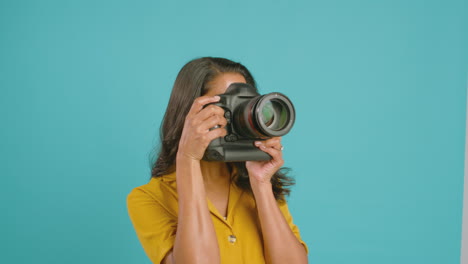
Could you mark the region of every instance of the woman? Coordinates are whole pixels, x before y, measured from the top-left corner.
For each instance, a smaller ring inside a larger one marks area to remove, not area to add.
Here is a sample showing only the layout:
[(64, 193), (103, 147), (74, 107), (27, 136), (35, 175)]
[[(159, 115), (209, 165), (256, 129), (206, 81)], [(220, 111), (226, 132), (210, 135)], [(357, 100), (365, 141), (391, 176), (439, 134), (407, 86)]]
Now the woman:
[(176, 79), (161, 128), (161, 147), (158, 158), (153, 166), (152, 177), (149, 183), (133, 189), (127, 198), (128, 212), (139, 239), (146, 253), (153, 263), (201, 263), (205, 264), (218, 263), (246, 263), (250, 264), (263, 263), (290, 263), (294, 264), (307, 263), (307, 247), (300, 237), (298, 228), (294, 225), (284, 198), (290, 192), (286, 187), (292, 184), (292, 180), (283, 173), (280, 169), (283, 164), (281, 138), (278, 137), (256, 142), (255, 145), (273, 158), (268, 161), (252, 161), (232, 163), (207, 161), (202, 160), (204, 152), (211, 140), (226, 135), (224, 112), (222, 108), (211, 104), (219, 100), (218, 94), (223, 94), (229, 85), (237, 82), (248, 83), (255, 87), (255, 82), (249, 71), (242, 65), (223, 58), (206, 57), (190, 61), (182, 68)]

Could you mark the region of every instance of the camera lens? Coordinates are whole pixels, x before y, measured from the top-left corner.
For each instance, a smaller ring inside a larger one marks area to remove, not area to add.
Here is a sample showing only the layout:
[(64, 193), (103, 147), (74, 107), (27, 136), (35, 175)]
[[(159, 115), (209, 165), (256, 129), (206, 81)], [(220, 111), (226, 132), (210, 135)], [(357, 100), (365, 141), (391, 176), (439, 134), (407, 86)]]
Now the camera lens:
[(273, 104), (270, 102), (269, 102), (265, 104), (261, 111), (261, 118), (264, 124), (269, 127), (273, 122), (274, 120), (274, 113)]
[(261, 114), (260, 116), (262, 121), (264, 125), (270, 129), (275, 130), (280, 130), (284, 128), (287, 124), (288, 118), (288, 109), (280, 100), (273, 100), (265, 102), (261, 110)]
[(246, 137), (261, 138), (277, 136), (282, 136), (288, 133), (294, 124), (295, 116), (295, 110), (289, 98), (280, 93), (270, 93), (270, 94), (259, 96), (239, 106), (237, 110), (236, 127), (239, 133)]

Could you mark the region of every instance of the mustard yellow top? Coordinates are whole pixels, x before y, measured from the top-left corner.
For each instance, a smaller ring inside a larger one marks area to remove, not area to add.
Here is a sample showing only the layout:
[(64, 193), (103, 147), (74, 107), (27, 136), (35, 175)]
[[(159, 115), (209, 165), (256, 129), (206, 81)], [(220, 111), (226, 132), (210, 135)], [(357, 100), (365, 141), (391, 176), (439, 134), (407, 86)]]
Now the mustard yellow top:
[[(147, 184), (134, 188), (127, 197), (127, 206), (129, 215), (141, 244), (152, 263), (159, 264), (174, 245), (178, 216), (178, 198), (176, 190), (176, 177), (173, 173), (157, 178), (152, 178)], [(263, 252), (263, 239), (255, 202), (253, 196), (237, 187), (234, 182), (230, 184), (227, 219), (223, 218), (211, 202), (207, 199), (208, 204), (218, 241), (222, 264), (239, 264), (243, 263), (254, 264), (261, 264), (265, 263)], [(307, 245), (301, 239), (298, 227), (294, 223), (285, 201), (279, 207), (294, 234), (303, 245), (308, 253)]]

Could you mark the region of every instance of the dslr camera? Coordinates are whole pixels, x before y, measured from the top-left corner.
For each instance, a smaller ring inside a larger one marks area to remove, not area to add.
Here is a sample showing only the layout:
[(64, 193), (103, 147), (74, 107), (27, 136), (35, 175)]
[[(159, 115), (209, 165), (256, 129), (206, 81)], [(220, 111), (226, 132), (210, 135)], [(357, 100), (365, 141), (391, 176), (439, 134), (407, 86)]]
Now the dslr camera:
[(226, 129), (228, 134), (223, 137), (217, 138), (211, 141), (204, 154), (203, 160), (231, 162), (270, 160), (271, 156), (254, 145), (254, 141), (265, 140), (269, 138), (282, 136), (288, 133), (294, 124), (295, 118), (295, 110), (293, 105), (289, 98), (282, 94), (277, 92), (261, 95), (256, 90), (253, 86), (245, 83), (232, 83), (227, 89), (225, 93), (220, 95), (220, 100), (214, 104), (224, 109), (224, 116), (227, 121)]

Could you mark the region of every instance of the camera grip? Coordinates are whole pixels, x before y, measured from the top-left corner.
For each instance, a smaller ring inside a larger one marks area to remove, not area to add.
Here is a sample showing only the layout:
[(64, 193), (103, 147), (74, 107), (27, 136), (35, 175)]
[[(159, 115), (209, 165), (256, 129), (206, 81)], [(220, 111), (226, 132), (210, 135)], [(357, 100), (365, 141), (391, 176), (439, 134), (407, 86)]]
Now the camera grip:
[(259, 149), (253, 145), (254, 140), (241, 140), (234, 142), (226, 142), (224, 138), (217, 138), (210, 143), (206, 150), (204, 155), (203, 160), (210, 161), (238, 162), (243, 161), (266, 161), (272, 158), (269, 154)]

